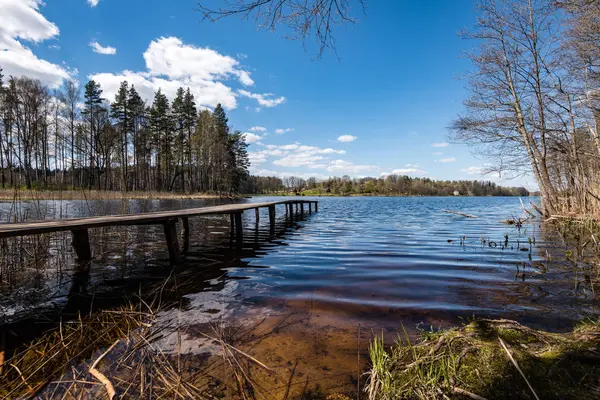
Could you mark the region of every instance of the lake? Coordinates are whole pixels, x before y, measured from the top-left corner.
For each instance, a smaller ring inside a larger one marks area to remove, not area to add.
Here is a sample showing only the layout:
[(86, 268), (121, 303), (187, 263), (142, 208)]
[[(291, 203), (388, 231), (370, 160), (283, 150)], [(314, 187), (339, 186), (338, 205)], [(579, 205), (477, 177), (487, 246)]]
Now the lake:
[[(77, 269), (66, 233), (47, 240), (42, 256), (33, 251), (18, 257), (42, 259), (47, 267), (27, 266), (25, 273), (10, 265), (19, 247), (2, 249), (4, 276), (11, 276), (13, 282), (3, 284), (0, 300), (0, 312), (13, 330), (26, 332), (32, 321), (31, 311), (75, 316), (81, 310), (107, 308), (122, 304), (143, 287), (159, 286), (167, 277), (178, 280), (178, 306), (163, 309), (156, 321), (178, 335), (164, 335), (159, 344), (165, 352), (203, 353), (196, 330), (213, 324), (245, 326), (269, 332), (253, 348), (261, 360), (277, 364), (301, 359), (307, 375), (323, 375), (330, 386), (341, 381), (336, 373), (344, 374), (343, 384), (350, 385), (357, 368), (357, 347), (364, 350), (373, 334), (381, 332), (391, 339), (403, 328), (412, 335), (417, 327), (448, 327), (474, 317), (511, 318), (533, 327), (554, 331), (567, 331), (583, 317), (598, 315), (598, 305), (583, 266), (565, 261), (565, 248), (552, 229), (533, 220), (520, 228), (502, 222), (524, 214), (518, 197), (319, 197), (319, 212), (294, 221), (287, 220), (282, 207), (278, 208), (276, 233), (271, 234), (265, 209), (257, 227), (254, 212), (244, 214), (244, 242), (239, 248), (231, 238), (228, 216), (191, 218), (191, 247), (184, 266), (171, 270), (161, 227), (105, 228), (92, 231), (93, 253), (97, 256), (88, 270)], [(17, 208), (9, 203), (0, 203), (0, 221), (97, 215), (190, 208), (216, 204), (216, 200), (130, 200), (93, 202), (77, 201), (24, 202)], [(442, 208), (477, 215), (475, 219), (442, 212)], [(284, 198), (256, 197), (245, 201), (265, 202)]]

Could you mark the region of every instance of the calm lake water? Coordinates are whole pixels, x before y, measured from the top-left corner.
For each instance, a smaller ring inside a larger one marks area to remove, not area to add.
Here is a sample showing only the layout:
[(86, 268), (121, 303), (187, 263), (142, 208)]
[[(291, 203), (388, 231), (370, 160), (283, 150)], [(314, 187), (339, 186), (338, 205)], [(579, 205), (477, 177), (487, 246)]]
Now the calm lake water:
[[(269, 234), (266, 210), (262, 216), (260, 226), (256, 227), (254, 212), (244, 215), (245, 235), (242, 248), (236, 248), (229, 235), (229, 219), (225, 216), (192, 219), (191, 252), (180, 273), (193, 275), (195, 281), (186, 295), (190, 300), (204, 292), (224, 292), (212, 299), (222, 311), (229, 307), (250, 312), (254, 306), (276, 309), (291, 304), (307, 302), (335, 317), (372, 327), (396, 329), (399, 323), (442, 324), (473, 315), (505, 317), (556, 330), (569, 329), (574, 321), (598, 312), (591, 293), (576, 284), (579, 271), (559, 260), (564, 248), (551, 233), (547, 233), (537, 224), (527, 224), (521, 229), (501, 223), (508, 218), (524, 214), (518, 198), (476, 197), (364, 197), (330, 198), (320, 198), (320, 212), (293, 222), (286, 220), (283, 207), (278, 208), (278, 225), (275, 237)], [(126, 293), (144, 282), (162, 279), (169, 267), (161, 226), (96, 229), (93, 238), (96, 259), (75, 290), (76, 295), (93, 295), (97, 292)], [(66, 234), (67, 245), (50, 242), (50, 252), (62, 265), (36, 271), (35, 279), (4, 286), (0, 312), (6, 317), (27, 307), (63, 307), (73, 295), (73, 261)], [(122, 201), (52, 201), (22, 203), (17, 210), (9, 203), (0, 203), (0, 220), (58, 218), (178, 209), (216, 204), (216, 200), (130, 200)], [(458, 210), (480, 217), (472, 219), (442, 212), (442, 209)], [(257, 197), (243, 201), (267, 201), (283, 199)], [(548, 254), (556, 254), (551, 261), (547, 260)], [(52, 267), (52, 257), (45, 262)]]
[[(33, 238), (0, 247), (2, 254), (0, 300), (0, 326), (22, 340), (30, 339), (61, 317), (75, 317), (80, 312), (123, 305), (143, 289), (162, 294), (165, 278), (177, 284), (176, 304), (159, 312), (156, 325), (166, 329), (158, 344), (163, 351), (196, 355), (206, 351), (205, 341), (197, 332), (216, 326), (239, 326), (257, 342), (251, 343), (252, 354), (265, 363), (288, 368), (295, 361), (295, 373), (306, 374), (326, 387), (353, 387), (364, 366), (365, 353), (372, 336), (380, 331), (391, 340), (402, 328), (414, 334), (416, 327), (449, 327), (473, 316), (513, 318), (530, 326), (555, 331), (568, 331), (581, 319), (599, 314), (598, 304), (584, 265), (565, 262), (565, 247), (551, 229), (532, 221), (519, 229), (502, 221), (524, 214), (518, 198), (476, 197), (356, 197), (340, 198), (324, 197), (319, 199), (319, 212), (290, 221), (281, 205), (277, 210), (277, 226), (274, 234), (269, 230), (267, 210), (262, 210), (260, 225), (256, 225), (254, 212), (244, 213), (244, 241), (240, 247), (232, 238), (227, 215), (191, 219), (191, 248), (184, 264), (174, 270), (170, 266), (161, 226), (103, 228), (91, 231), (95, 259), (89, 268), (79, 268), (73, 257), (68, 233), (55, 234), (39, 243)], [(130, 200), (126, 201), (62, 201), (24, 202), (17, 206), (0, 202), (0, 221), (28, 220), (168, 210), (215, 205), (217, 200)], [(479, 216), (473, 219), (443, 212), (443, 208)], [(283, 198), (258, 197), (242, 201), (261, 202)]]

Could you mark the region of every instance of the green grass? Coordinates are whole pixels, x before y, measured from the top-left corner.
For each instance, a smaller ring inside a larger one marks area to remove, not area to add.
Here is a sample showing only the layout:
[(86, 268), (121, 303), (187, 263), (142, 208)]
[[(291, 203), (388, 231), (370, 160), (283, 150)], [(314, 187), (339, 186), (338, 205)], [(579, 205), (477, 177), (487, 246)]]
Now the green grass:
[[(489, 399), (531, 399), (536, 398), (527, 384), (528, 380), (539, 399), (593, 399), (600, 398), (600, 354), (596, 350), (600, 337), (600, 321), (584, 321), (569, 334), (555, 334), (532, 330), (513, 321), (501, 320), (475, 320), (460, 328), (433, 332), (425, 331), (417, 341), (411, 341), (405, 333), (386, 351), (382, 337), (376, 337), (371, 344), (370, 353), (372, 367), (368, 374), (368, 383), (365, 390), (367, 398), (371, 400), (450, 398), (468, 398), (474, 395)], [(500, 339), (505, 343), (510, 353), (523, 372), (525, 379), (519, 372), (500, 343)]]

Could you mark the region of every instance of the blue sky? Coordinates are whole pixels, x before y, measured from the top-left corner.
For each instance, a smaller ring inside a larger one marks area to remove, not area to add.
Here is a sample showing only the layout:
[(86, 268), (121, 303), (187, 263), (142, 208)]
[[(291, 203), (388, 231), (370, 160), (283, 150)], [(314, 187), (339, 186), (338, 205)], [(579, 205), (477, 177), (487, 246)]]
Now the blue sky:
[[(461, 103), (467, 94), (460, 78), (471, 66), (460, 54), (474, 45), (457, 37), (459, 31), (475, 22), (472, 0), (388, 1), (369, 1), (366, 15), (356, 9), (360, 23), (351, 27), (340, 27), (335, 31), (339, 59), (330, 51), (317, 61), (311, 43), (306, 53), (301, 42), (283, 39), (284, 31), (274, 33), (257, 30), (252, 22), (231, 18), (214, 23), (202, 22), (194, 0), (163, 1), (153, 0), (51, 0), (0, 0), (0, 64), (8, 76), (25, 74), (38, 77), (55, 88), (66, 79), (75, 78), (84, 83), (91, 76), (101, 83), (110, 101), (121, 80), (128, 79), (148, 100), (159, 86), (170, 95), (181, 85), (190, 86), (202, 105), (212, 108), (218, 102), (225, 104), (232, 127), (248, 133), (253, 173), (325, 177), (334, 175), (375, 176), (393, 172), (439, 179), (482, 179), (480, 171), (488, 160), (474, 158), (467, 147), (447, 144), (447, 127), (462, 110)], [(486, 176), (504, 184), (534, 186), (532, 178), (522, 178), (506, 182), (495, 176)]]

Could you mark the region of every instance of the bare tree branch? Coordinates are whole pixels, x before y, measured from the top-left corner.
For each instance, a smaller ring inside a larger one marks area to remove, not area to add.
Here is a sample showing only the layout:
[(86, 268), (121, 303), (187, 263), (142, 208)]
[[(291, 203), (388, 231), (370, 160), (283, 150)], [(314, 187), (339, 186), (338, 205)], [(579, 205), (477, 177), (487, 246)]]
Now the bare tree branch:
[(198, 9), (203, 15), (204, 20), (215, 21), (228, 17), (236, 16), (242, 19), (252, 19), (261, 30), (275, 31), (282, 25), (288, 32), (283, 37), (293, 40), (301, 40), (305, 45), (310, 38), (314, 38), (318, 46), (317, 58), (321, 58), (325, 51), (329, 49), (336, 52), (336, 44), (333, 32), (336, 26), (353, 25), (359, 21), (353, 16), (353, 5), (366, 14), (366, 0), (222, 0), (223, 6), (214, 8), (206, 5), (204, 1), (198, 4)]

